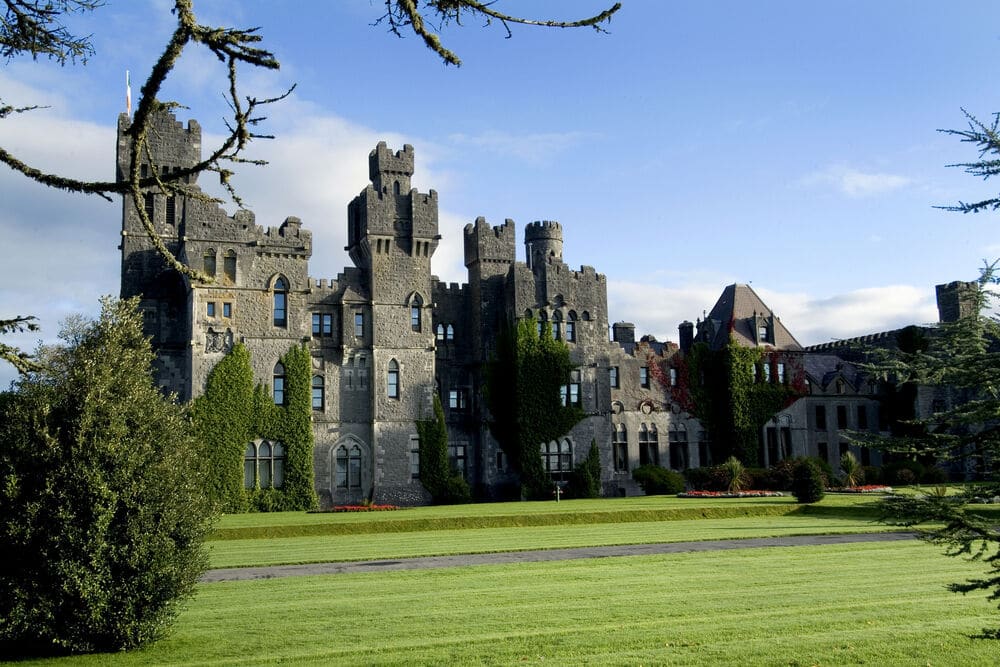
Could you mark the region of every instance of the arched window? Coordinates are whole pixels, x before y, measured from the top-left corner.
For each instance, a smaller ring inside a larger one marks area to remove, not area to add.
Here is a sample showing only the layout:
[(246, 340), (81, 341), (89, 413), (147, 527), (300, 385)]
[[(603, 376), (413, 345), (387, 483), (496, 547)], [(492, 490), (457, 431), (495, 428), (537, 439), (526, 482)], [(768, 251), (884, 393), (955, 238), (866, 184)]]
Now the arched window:
[(688, 467), (688, 440), (686, 427), (683, 423), (678, 425), (671, 425), (669, 432), (670, 467), (676, 470), (682, 470)]
[(272, 392), (275, 405), (285, 405), (285, 369), (280, 362), (275, 365), (273, 373)]
[(387, 378), (387, 396), (390, 398), (394, 398), (398, 399), (400, 395), (400, 388), (399, 365), (395, 360), (390, 360), (388, 367)]
[(231, 249), (226, 252), (224, 258), (224, 277), (230, 282), (235, 283), (236, 279), (237, 258), (234, 250)]
[(568, 473), (572, 468), (572, 446), (571, 442), (567, 437), (560, 441), (551, 441), (540, 446), (543, 462), (546, 472), (553, 474)]
[(319, 375), (312, 376), (312, 406), (313, 410), (322, 411), (324, 408), (325, 390), (325, 385), (323, 376)]
[(273, 325), (279, 327), (287, 327), (287, 308), (288, 284), (282, 276), (275, 280), (273, 287)]
[(568, 342), (575, 342), (576, 338), (575, 323), (576, 325), (577, 316), (575, 311), (569, 311), (565, 325), (565, 340)]
[(547, 315), (545, 311), (539, 311), (539, 319), (537, 325), (537, 332), (540, 339), (543, 332), (544, 327), (547, 326)]
[(448, 341), (453, 341), (455, 335), (454, 328), (452, 324), (448, 324), (446, 327), (446, 331), (445, 338)]
[(216, 251), (210, 248), (205, 251), (203, 258), (203, 272), (207, 275), (213, 277), (216, 275)]
[(561, 339), (561, 314), (558, 310), (553, 313), (551, 324), (551, 331), (553, 339), (557, 340)]
[(612, 435), (613, 441), (613, 456), (614, 470), (617, 472), (628, 472), (627, 429), (624, 424), (619, 424), (613, 427), (613, 431)]
[(656, 465), (656, 451), (651, 447), (650, 434), (647, 424), (641, 422), (638, 433), (639, 453), (639, 461), (640, 465)]
[(361, 449), (356, 445), (348, 449), (342, 445), (337, 449), (336, 456), (336, 486), (341, 489), (356, 488), (361, 488)]
[(445, 328), (443, 324), (439, 323), (436, 327), (435, 333), (435, 337), (437, 341), (445, 341)]
[(420, 332), (422, 327), (422, 311), (423, 301), (419, 294), (415, 294), (412, 299), (410, 305), (410, 310), (411, 330), (415, 332)]
[(285, 451), (281, 443), (264, 440), (249, 442), (245, 450), (244, 467), (244, 486), (249, 489), (256, 488), (282, 488), (284, 479)]

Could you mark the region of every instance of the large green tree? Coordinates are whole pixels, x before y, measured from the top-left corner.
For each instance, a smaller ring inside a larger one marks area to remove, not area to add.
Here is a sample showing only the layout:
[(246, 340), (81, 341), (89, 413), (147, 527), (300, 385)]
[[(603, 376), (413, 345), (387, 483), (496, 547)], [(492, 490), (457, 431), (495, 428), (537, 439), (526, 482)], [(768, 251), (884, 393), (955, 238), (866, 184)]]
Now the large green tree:
[(65, 346), (46, 352), (44, 369), (25, 374), (0, 404), (0, 552), (4, 564), (0, 571), (0, 643), (4, 652), (119, 650), (139, 646), (163, 634), (208, 563), (202, 544), (209, 526), (209, 507), (202, 489), (195, 446), (183, 408), (161, 393), (152, 381), (152, 354), (133, 301), (103, 300), (100, 319), (67, 332)]
[(497, 354), (488, 367), (486, 399), (491, 414), (490, 429), (511, 464), (520, 475), (524, 495), (537, 498), (546, 496), (552, 485), (543, 468), (540, 446), (567, 434), (571, 428), (583, 418), (583, 412), (579, 406), (565, 404), (562, 388), (570, 382), (570, 374), (574, 368), (567, 344), (553, 338), (548, 326), (537, 327), (536, 321), (524, 319), (504, 329), (498, 337)]

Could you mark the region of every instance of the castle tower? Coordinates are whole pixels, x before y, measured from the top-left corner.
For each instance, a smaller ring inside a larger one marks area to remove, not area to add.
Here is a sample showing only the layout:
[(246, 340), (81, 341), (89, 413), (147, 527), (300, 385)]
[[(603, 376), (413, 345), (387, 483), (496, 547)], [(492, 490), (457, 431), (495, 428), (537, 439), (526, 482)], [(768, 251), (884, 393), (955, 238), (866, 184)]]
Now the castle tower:
[(965, 317), (977, 314), (979, 285), (974, 281), (967, 282), (961, 281), (953, 281), (952, 283), (936, 285), (936, 296), (940, 322), (944, 323), (957, 321)]
[(424, 492), (410, 470), (417, 443), (415, 421), (432, 417), (434, 386), (434, 337), (432, 315), (431, 259), (439, 241), (437, 192), (423, 194), (409, 187), (415, 161), (412, 145), (394, 153), (381, 141), (369, 155), (370, 185), (348, 206), (348, 251), (356, 266), (362, 270), (369, 300), (357, 308), (354, 339), (345, 339), (345, 355), (353, 348), (371, 348), (373, 381), (370, 385), (373, 417), (371, 439), (374, 455), (374, 497), (398, 497)]
[(536, 271), (551, 259), (562, 261), (563, 238), (561, 226), (558, 222), (550, 221), (537, 221), (528, 225), (525, 229), (526, 260), (529, 268)]

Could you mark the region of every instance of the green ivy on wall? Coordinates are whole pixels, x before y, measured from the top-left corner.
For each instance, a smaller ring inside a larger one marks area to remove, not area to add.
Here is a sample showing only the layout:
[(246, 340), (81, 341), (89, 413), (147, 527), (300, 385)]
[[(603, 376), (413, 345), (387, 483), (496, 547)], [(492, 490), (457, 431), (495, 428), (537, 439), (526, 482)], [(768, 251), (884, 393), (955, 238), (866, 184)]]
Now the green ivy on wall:
[[(193, 401), (192, 412), (194, 431), (200, 442), (209, 497), (225, 512), (298, 510), (314, 508), (318, 503), (314, 485), (311, 392), (311, 364), (309, 352), (304, 346), (292, 347), (280, 361), (285, 369), (285, 406), (276, 406), (266, 388), (260, 384), (254, 386), (249, 351), (239, 343), (213, 368), (208, 377), (205, 393)], [(285, 449), (284, 481), (281, 489), (245, 489), (243, 467), (246, 445), (258, 437), (281, 442)]]
[(451, 504), (469, 502), (471, 495), (469, 486), (461, 474), (451, 469), (448, 456), (447, 430), (443, 408), (439, 397), (434, 395), (434, 418), (426, 420), (418, 420), (416, 424), (419, 440), (420, 482), (431, 495), (435, 504)]
[(542, 326), (540, 336), (535, 320), (525, 319), (503, 329), (498, 337), (497, 354), (487, 369), (486, 398), (492, 418), (489, 428), (520, 477), (524, 496), (534, 498), (548, 497), (552, 484), (544, 470), (539, 446), (565, 435), (585, 415), (579, 407), (562, 405), (561, 388), (570, 382), (570, 373), (575, 367), (570, 358), (569, 348), (564, 342), (553, 339), (549, 326)]

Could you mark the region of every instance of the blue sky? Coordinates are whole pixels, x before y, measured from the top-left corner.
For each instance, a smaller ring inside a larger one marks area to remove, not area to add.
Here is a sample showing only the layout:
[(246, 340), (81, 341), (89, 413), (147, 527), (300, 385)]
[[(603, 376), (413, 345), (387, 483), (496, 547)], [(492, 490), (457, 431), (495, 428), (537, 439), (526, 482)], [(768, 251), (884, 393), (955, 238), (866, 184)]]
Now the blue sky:
[[(349, 260), (343, 252), (347, 203), (367, 182), (367, 153), (378, 140), (415, 145), (418, 188), (439, 191), (443, 240), (433, 267), (442, 280), (462, 281), (461, 228), (481, 214), (496, 225), (512, 217), (520, 230), (533, 219), (559, 220), (565, 229), (564, 259), (572, 266), (591, 265), (608, 276), (610, 320), (634, 321), (638, 330), (676, 341), (677, 323), (702, 316), (728, 283), (749, 282), (804, 344), (935, 320), (934, 284), (975, 276), (984, 259), (1000, 256), (1000, 236), (994, 216), (950, 214), (933, 207), (995, 194), (997, 188), (944, 165), (974, 159), (975, 151), (935, 129), (964, 127), (961, 107), (985, 119), (1000, 108), (995, 72), (1000, 46), (1000, 4), (992, 2), (676, 2), (625, 0), (606, 33), (515, 27), (510, 40), (499, 26), (445, 27), (442, 40), (465, 61), (461, 68), (447, 67), (416, 38), (398, 39), (373, 23), (384, 10), (380, 1), (300, 2), (195, 0), (202, 23), (259, 28), (282, 64), (280, 72), (245, 71), (243, 92), (264, 97), (298, 84), (289, 100), (270, 108), (267, 129), (278, 138), (256, 144), (250, 155), (270, 160), (270, 167), (243, 170), (236, 181), (261, 225), (276, 225), (297, 214), (314, 232), (313, 277), (334, 277)], [(113, 177), (115, 122), (124, 105), (124, 71), (131, 70), (135, 95), (173, 27), (169, 1), (109, 1), (108, 6), (70, 25), (78, 32), (92, 33), (97, 53), (85, 67), (18, 60), (0, 65), (0, 100), (50, 107), (0, 122), (0, 145), (40, 167), (102, 179)], [(118, 291), (120, 204), (47, 190), (0, 171), (0, 265), (5, 266), (0, 312), (39, 314), (46, 340), (58, 333), (60, 319), (77, 312), (95, 313), (99, 295)], [(205, 51), (189, 50), (169, 82), (165, 95), (189, 107), (180, 118), (197, 118), (208, 134), (222, 132), (224, 69)], [(572, 18), (610, 5), (599, 0), (502, 1), (500, 8), (541, 18)], [(9, 369), (0, 367), (0, 383), (7, 385)], [(17, 339), (29, 348), (38, 335)]]

